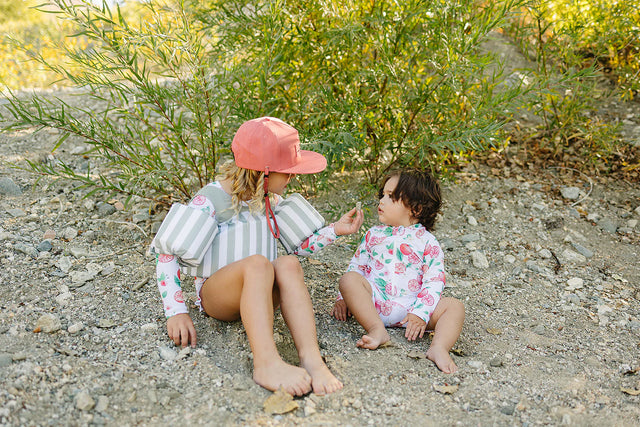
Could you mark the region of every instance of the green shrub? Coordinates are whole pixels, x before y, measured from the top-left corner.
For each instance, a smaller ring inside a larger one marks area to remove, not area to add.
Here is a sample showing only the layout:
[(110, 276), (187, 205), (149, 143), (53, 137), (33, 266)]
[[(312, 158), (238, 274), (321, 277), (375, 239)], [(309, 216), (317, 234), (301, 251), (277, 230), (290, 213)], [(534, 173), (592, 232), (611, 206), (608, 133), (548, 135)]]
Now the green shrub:
[(35, 127), (60, 129), (61, 135), (54, 150), (71, 134), (89, 143), (90, 168), (83, 172), (59, 162), (30, 164), (39, 173), (70, 179), (92, 188), (165, 201), (189, 198), (194, 191), (213, 178), (218, 162), (227, 155), (234, 130), (246, 119), (266, 115), (277, 116), (298, 127), (307, 147), (324, 153), (330, 161), (329, 170), (361, 170), (372, 183), (393, 166), (427, 166), (437, 154), (481, 150), (500, 139), (500, 129), (509, 113), (509, 102), (522, 92), (521, 87), (501, 85), (503, 77), (490, 56), (480, 53), (479, 46), (486, 34), (500, 26), (518, 2), (505, 2), (483, 7), (469, 0), (455, 2), (389, 1), (277, 1), (252, 6), (240, 1), (180, 2), (173, 3), (145, 2), (138, 22), (124, 16), (120, 9), (62, 0), (50, 1), (61, 10), (57, 15), (78, 29), (70, 39), (85, 38), (88, 44), (66, 43), (63, 48), (69, 63), (62, 65), (38, 54), (35, 59), (77, 89), (86, 102), (84, 107), (36, 94), (26, 98), (11, 95), (4, 131)]

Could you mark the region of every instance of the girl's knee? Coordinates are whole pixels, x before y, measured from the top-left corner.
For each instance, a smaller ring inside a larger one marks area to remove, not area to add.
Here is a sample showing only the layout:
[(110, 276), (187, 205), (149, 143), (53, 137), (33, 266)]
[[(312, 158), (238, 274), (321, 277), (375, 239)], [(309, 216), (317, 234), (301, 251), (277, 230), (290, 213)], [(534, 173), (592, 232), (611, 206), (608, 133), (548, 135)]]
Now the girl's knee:
[(274, 267), (277, 274), (302, 274), (303, 270), (301, 265), (297, 257), (289, 255), (278, 257), (274, 263)]
[(245, 264), (247, 268), (264, 270), (271, 270), (273, 267), (269, 259), (262, 255), (251, 255), (245, 259)]
[(441, 299), (441, 302), (445, 303), (443, 309), (458, 313), (464, 316), (465, 311), (464, 304), (459, 300), (455, 298), (451, 297), (446, 297)]
[(362, 276), (355, 272), (347, 272), (342, 275), (338, 282), (339, 291), (342, 293), (346, 290), (354, 286), (354, 284), (358, 284), (361, 279), (362, 281)]

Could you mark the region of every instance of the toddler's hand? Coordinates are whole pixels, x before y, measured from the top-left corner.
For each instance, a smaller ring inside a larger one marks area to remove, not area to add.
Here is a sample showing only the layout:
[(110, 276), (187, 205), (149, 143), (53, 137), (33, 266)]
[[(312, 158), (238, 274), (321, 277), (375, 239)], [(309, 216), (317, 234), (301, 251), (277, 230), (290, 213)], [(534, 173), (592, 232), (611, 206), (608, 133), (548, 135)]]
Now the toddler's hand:
[(357, 210), (355, 207), (341, 217), (338, 221), (334, 223), (334, 229), (337, 236), (351, 234), (355, 233), (360, 228), (362, 224), (364, 219), (364, 215), (362, 210)]
[(351, 316), (351, 312), (349, 311), (347, 306), (344, 300), (338, 300), (334, 305), (331, 315), (337, 319), (337, 320), (346, 321), (349, 316)]
[(416, 340), (418, 337), (422, 338), (426, 329), (426, 322), (422, 319), (414, 314), (408, 313), (406, 317), (399, 323), (403, 324), (407, 324), (406, 326), (405, 337), (410, 341)]
[(167, 330), (169, 338), (177, 345), (179, 345), (184, 348), (190, 343), (192, 348), (196, 348), (196, 333), (191, 317), (186, 313), (180, 313), (182, 314), (177, 314), (171, 317), (167, 320)]

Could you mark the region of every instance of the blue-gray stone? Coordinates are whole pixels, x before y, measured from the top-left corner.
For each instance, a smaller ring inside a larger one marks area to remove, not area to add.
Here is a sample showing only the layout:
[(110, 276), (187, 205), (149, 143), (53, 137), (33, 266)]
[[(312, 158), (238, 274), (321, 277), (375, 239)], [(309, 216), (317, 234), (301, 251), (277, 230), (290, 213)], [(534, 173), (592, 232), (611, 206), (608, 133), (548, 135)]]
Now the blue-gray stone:
[(0, 180), (0, 194), (10, 196), (18, 196), (22, 194), (22, 190), (11, 178), (7, 177), (2, 177)]

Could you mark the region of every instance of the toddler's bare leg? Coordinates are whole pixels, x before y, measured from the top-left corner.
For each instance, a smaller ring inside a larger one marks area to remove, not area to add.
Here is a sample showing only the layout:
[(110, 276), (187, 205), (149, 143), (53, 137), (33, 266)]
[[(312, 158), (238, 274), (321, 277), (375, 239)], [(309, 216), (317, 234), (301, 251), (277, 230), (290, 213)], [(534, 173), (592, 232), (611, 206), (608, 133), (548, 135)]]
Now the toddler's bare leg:
[(314, 313), (312, 303), (304, 281), (303, 271), (297, 258), (290, 256), (283, 256), (274, 261), (275, 278), (283, 317), (290, 330), (297, 349), (302, 367), (309, 373), (314, 393), (322, 395), (334, 392), (343, 388), (343, 384), (332, 374), (322, 359), (318, 344)]
[(438, 303), (427, 325), (427, 330), (434, 330), (434, 336), (431, 344), (426, 354), (428, 359), (434, 362), (439, 369), (446, 373), (453, 373), (457, 371), (457, 367), (450, 355), (449, 352), (459, 337), (463, 326), (465, 314), (463, 304), (458, 300), (454, 298), (443, 298)]
[(372, 291), (369, 283), (364, 277), (355, 272), (347, 272), (341, 278), (339, 282), (339, 288), (343, 298), (351, 312), (362, 327), (366, 330), (367, 334), (363, 335), (361, 339), (357, 341), (356, 346), (372, 350), (389, 341), (390, 337), (371, 300)]
[(256, 383), (269, 390), (275, 391), (281, 386), (288, 392), (294, 395), (303, 395), (311, 391), (311, 377), (305, 369), (285, 363), (278, 353), (273, 337), (274, 296), (274, 269), (270, 261), (263, 256), (255, 255), (230, 264), (219, 270), (206, 280), (201, 291), (202, 304), (206, 313), (215, 318), (226, 321), (236, 320), (239, 316), (243, 323), (253, 355), (253, 378)]

